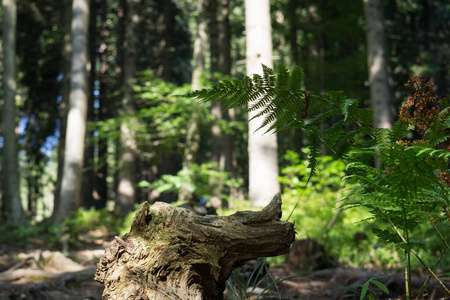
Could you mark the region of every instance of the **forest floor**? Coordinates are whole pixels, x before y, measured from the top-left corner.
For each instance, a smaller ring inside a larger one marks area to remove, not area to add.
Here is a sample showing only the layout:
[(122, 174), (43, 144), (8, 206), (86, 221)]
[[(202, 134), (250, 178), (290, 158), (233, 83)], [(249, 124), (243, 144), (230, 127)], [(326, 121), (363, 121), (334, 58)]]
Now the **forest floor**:
[[(15, 299), (32, 300), (64, 300), (101, 299), (103, 285), (93, 280), (98, 260), (103, 254), (106, 243), (102, 242), (79, 244), (79, 250), (70, 250), (67, 254), (57, 251), (45, 249), (45, 245), (25, 246), (0, 244), (0, 300), (11, 300)], [(301, 276), (286, 270), (285, 265), (268, 269), (272, 278), (288, 278), (270, 289), (270, 294), (258, 299), (359, 299), (359, 288), (369, 279), (380, 274), (374, 271), (338, 268), (314, 271), (307, 275)], [(376, 278), (388, 286), (391, 296), (383, 295), (380, 290), (376, 295), (376, 299), (402, 299), (399, 295), (403, 294), (403, 275), (398, 274)], [(445, 299), (443, 291), (435, 282), (430, 282), (426, 294), (419, 299)], [(262, 291), (263, 287), (258, 287), (252, 291), (248, 290), (245, 299), (257, 299), (257, 295)], [(425, 278), (413, 276), (413, 289), (418, 289)], [(234, 299), (228, 290), (226, 299)]]

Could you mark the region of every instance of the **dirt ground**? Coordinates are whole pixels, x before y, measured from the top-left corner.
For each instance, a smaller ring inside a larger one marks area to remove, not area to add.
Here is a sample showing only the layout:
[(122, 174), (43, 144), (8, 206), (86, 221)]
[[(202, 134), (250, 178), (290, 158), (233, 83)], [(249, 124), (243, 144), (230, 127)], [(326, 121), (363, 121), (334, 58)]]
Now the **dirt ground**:
[[(0, 300), (41, 300), (74, 300), (101, 299), (103, 285), (93, 280), (97, 262), (102, 255), (106, 242), (83, 244), (80, 250), (71, 250), (65, 254), (58, 251), (44, 250), (45, 245), (30, 247), (24, 247), (16, 245), (0, 245)], [(258, 299), (359, 299), (360, 287), (369, 279), (380, 274), (373, 271), (340, 268), (319, 270), (306, 275), (300, 276), (298, 272), (287, 271), (284, 265), (274, 268), (269, 268), (270, 279), (287, 278), (275, 286), (271, 286), (270, 293)], [(403, 299), (398, 296), (404, 294), (403, 275), (396, 274), (377, 278), (387, 286), (390, 292), (390, 296), (383, 294), (380, 290), (376, 294), (376, 299)], [(418, 299), (446, 299), (444, 291), (436, 282), (432, 281), (428, 284), (426, 292)], [(257, 299), (257, 295), (270, 283), (265, 282), (261, 286), (246, 291), (246, 299)], [(418, 290), (424, 278), (413, 277), (413, 290)], [(234, 299), (231, 292), (227, 291), (225, 296), (229, 299)]]

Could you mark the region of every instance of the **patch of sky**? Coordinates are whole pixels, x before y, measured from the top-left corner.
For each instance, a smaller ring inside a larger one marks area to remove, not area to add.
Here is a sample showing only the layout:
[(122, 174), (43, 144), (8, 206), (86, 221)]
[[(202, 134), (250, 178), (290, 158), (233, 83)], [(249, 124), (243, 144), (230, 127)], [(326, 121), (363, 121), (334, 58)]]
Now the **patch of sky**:
[(56, 136), (48, 136), (45, 140), (41, 148), (40, 147), (40, 152), (47, 156), (48, 158), (52, 157), (52, 151), (58, 143), (58, 139), (59, 140)]
[(27, 116), (24, 116), (20, 118), (18, 125), (18, 134), (21, 136), (25, 134), (26, 129), (29, 119)]

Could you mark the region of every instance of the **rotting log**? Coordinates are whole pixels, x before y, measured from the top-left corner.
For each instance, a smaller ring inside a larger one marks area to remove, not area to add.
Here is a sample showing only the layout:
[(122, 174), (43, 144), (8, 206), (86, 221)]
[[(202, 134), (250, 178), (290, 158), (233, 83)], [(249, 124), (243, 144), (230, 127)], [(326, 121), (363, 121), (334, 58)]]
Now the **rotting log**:
[(150, 206), (147, 202), (141, 204), (133, 221), (130, 232), (113, 240), (98, 264), (95, 279), (105, 284), (103, 299), (196, 299), (211, 300), (222, 299), (226, 281), (232, 271), (246, 261), (260, 257), (274, 256), (287, 253), (295, 235), (293, 223), (280, 221), (282, 204), (280, 194), (276, 194), (271, 202), (260, 211), (241, 211), (229, 216), (199, 216), (185, 209), (176, 207), (159, 201)]

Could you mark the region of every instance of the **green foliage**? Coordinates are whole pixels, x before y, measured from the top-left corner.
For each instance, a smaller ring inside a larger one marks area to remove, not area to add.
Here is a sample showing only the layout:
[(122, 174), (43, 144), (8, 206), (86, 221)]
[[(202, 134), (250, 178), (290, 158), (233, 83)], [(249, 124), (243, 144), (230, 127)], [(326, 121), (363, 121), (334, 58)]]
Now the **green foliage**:
[(61, 233), (68, 235), (69, 241), (75, 243), (76, 243), (80, 240), (80, 236), (99, 230), (104, 233), (113, 232), (117, 232), (120, 227), (122, 221), (119, 214), (106, 208), (104, 209), (78, 209), (72, 216), (72, 217), (65, 220), (62, 225), (63, 232)]
[[(288, 165), (281, 170), (282, 175), (279, 180), (282, 185), (283, 191), (282, 197), (283, 201), (283, 217), (287, 218), (294, 209), (289, 220), (295, 223), (295, 229), (298, 235), (303, 238), (309, 237), (313, 237), (322, 242), (328, 223), (334, 215), (337, 201), (345, 196), (340, 193), (344, 189), (341, 178), (345, 175), (344, 171), (345, 167), (344, 163), (329, 156), (319, 157), (317, 163), (316, 176), (311, 178), (309, 187), (305, 188), (305, 186), (309, 176), (310, 170), (306, 161), (300, 161), (298, 153), (289, 150), (285, 156)], [(301, 149), (304, 156), (308, 155), (309, 149)]]
[[(389, 247), (375, 247), (377, 240), (375, 235), (371, 233), (373, 226), (373, 220), (363, 221), (370, 218), (370, 213), (363, 207), (357, 207), (350, 209), (343, 208), (356, 185), (341, 180), (345, 175), (345, 163), (341, 160), (336, 160), (329, 156), (318, 157), (316, 175), (311, 178), (309, 186), (305, 187), (310, 173), (308, 162), (301, 159), (308, 156), (309, 149), (303, 148), (300, 154), (293, 151), (288, 151), (285, 156), (286, 166), (281, 171), (280, 183), (282, 184), (283, 192), (282, 196), (283, 202), (282, 210), (283, 220), (290, 216), (289, 221), (294, 222), (298, 238), (313, 238), (325, 246), (326, 252), (332, 257), (337, 257), (340, 263), (351, 267), (380, 268), (397, 268), (399, 264), (398, 258), (392, 256), (393, 249)], [(361, 242), (355, 240), (354, 235), (361, 232), (367, 234), (367, 239)], [(337, 219), (332, 226), (330, 222), (336, 215)], [(275, 260), (280, 263), (283, 261)]]
[(373, 278), (371, 278), (363, 285), (361, 291), (360, 296), (360, 300), (363, 300), (369, 291), (369, 299), (375, 299), (375, 296), (374, 287), (377, 288), (382, 291), (386, 294), (389, 295), (389, 291), (387, 287), (384, 284), (377, 280)]
[(58, 240), (58, 236), (60, 228), (51, 227), (44, 223), (32, 224), (25, 222), (17, 227), (11, 227), (3, 221), (0, 225), (0, 232), (3, 232), (0, 236), (0, 243), (9, 243), (22, 245), (26, 245), (40, 239), (46, 240), (49, 244), (51, 246), (56, 244)]
[[(323, 95), (317, 95), (300, 89), (304, 75), (302, 69), (297, 66), (291, 73), (283, 66), (279, 66), (276, 70), (263, 66), (263, 75), (254, 75), (239, 81), (224, 80), (207, 90), (196, 91), (188, 95), (207, 101), (224, 101), (226, 107), (248, 106), (248, 110), (258, 110), (257, 117), (265, 117), (262, 127), (275, 132), (288, 129), (301, 129), (307, 137), (309, 152), (309, 177), (305, 180), (303, 176), (295, 177), (295, 173), (305, 170), (305, 165), (298, 163), (284, 171), (288, 176), (284, 183), (292, 184), (287, 190), (296, 194), (303, 184), (303, 189), (314, 179), (313, 175), (318, 172), (318, 166), (324, 161), (319, 156), (319, 147), (324, 144), (331, 148), (336, 157), (342, 157), (346, 165), (347, 180), (358, 185), (350, 199), (354, 200), (347, 207), (367, 208), (375, 225), (374, 232), (385, 243), (397, 246), (404, 251), (406, 275), (411, 273), (410, 254), (414, 255), (436, 280), (440, 280), (418, 253), (418, 249), (430, 250), (430, 245), (417, 233), (424, 233), (418, 230), (421, 226), (428, 226), (441, 240), (441, 252), (449, 245), (445, 240), (449, 236), (442, 233), (435, 224), (440, 222), (448, 224), (450, 213), (450, 167), (449, 163), (450, 151), (450, 105), (448, 100), (438, 100), (432, 93), (433, 85), (420, 78), (411, 78), (406, 85), (411, 91), (411, 95), (400, 110), (399, 120), (392, 130), (376, 130), (371, 127), (372, 110), (359, 108), (357, 100), (349, 99), (339, 92), (328, 92)], [(293, 215), (307, 207), (301, 207), (303, 198), (299, 198), (291, 208)], [(306, 227), (308, 232), (325, 225), (311, 224)], [(303, 223), (309, 212), (302, 216), (294, 216)], [(400, 139), (413, 136), (417, 137), (414, 142)], [(380, 163), (378, 168), (372, 166), (373, 157)], [(407, 299), (410, 290), (406, 279)], [(315, 220), (322, 220), (318, 216), (314, 215)], [(305, 189), (301, 194), (310, 192)], [(310, 202), (311, 197), (304, 197)], [(327, 193), (321, 191), (320, 196)]]
[(138, 148), (145, 152), (154, 153), (169, 153), (175, 151), (180, 154), (183, 148), (178, 144), (183, 140), (186, 135), (186, 129), (193, 114), (197, 115), (199, 119), (205, 122), (211, 122), (212, 118), (208, 111), (208, 108), (200, 105), (195, 101), (178, 95), (186, 93), (190, 90), (190, 85), (179, 86), (156, 77), (151, 71), (140, 72), (134, 88), (137, 110), (137, 114), (123, 114), (117, 118), (112, 118), (102, 122), (97, 122), (99, 129), (99, 135), (108, 136), (114, 140), (118, 140), (120, 133), (120, 124), (128, 122), (132, 119), (138, 121), (137, 126), (134, 127), (138, 144)]
[(152, 183), (145, 181), (141, 181), (139, 184), (140, 187), (157, 189), (156, 190), (161, 193), (172, 192), (178, 193), (182, 189), (188, 190), (194, 194), (197, 199), (204, 196), (209, 196), (213, 194), (214, 185), (211, 182), (223, 182), (224, 188), (222, 192), (224, 193), (223, 197), (227, 197), (227, 188), (239, 188), (242, 184), (241, 180), (230, 178), (228, 173), (217, 171), (217, 165), (214, 163), (205, 163), (200, 165), (194, 164), (188, 169), (182, 169), (175, 175), (170, 175), (168, 174), (164, 175), (158, 180)]
[(11, 243), (25, 245), (44, 241), (47, 247), (61, 246), (61, 244), (79, 245), (81, 239), (88, 242), (98, 238), (103, 238), (105, 234), (118, 231), (121, 227), (122, 223), (122, 219), (114, 212), (107, 209), (96, 210), (92, 209), (86, 210), (80, 209), (75, 212), (59, 226), (49, 226), (51, 220), (47, 220), (37, 223), (24, 222), (21, 226), (11, 228), (5, 223), (0, 223), (0, 230), (3, 234), (0, 237), (0, 243)]
[[(229, 297), (235, 300), (243, 300), (251, 298), (249, 294), (257, 294), (255, 299), (262, 299), (270, 294), (275, 294), (278, 298), (282, 298), (283, 294), (278, 288), (278, 285), (285, 280), (301, 277), (302, 276), (291, 276), (275, 279), (268, 272), (268, 266), (266, 262), (266, 257), (261, 260), (258, 260), (248, 278), (241, 277), (239, 269), (235, 269), (234, 271), (228, 279), (226, 283), (230, 294)], [(265, 288), (258, 292), (256, 288), (264, 285)]]
[[(291, 72), (285, 67), (281, 65), (274, 70), (263, 65), (263, 76), (256, 74), (251, 77), (246, 77), (242, 80), (222, 80), (211, 88), (192, 92), (187, 94), (190, 97), (197, 98), (205, 102), (210, 101), (223, 101), (225, 108), (242, 107), (247, 107), (247, 111), (258, 111), (254, 118), (265, 117), (260, 129), (266, 127), (266, 132), (296, 129), (303, 131), (308, 141), (311, 175), (314, 174), (320, 146), (323, 142), (330, 147), (337, 157), (345, 156), (351, 148), (355, 138), (371, 133), (372, 111), (358, 108), (358, 101), (354, 99), (349, 99), (341, 92), (329, 92), (322, 95), (317, 95), (310, 91), (301, 89), (304, 73), (300, 67), (295, 67)], [(323, 129), (321, 124), (334, 124)]]
[[(376, 144), (372, 148), (355, 151), (356, 156), (367, 155), (376, 157), (380, 163), (379, 169), (357, 161), (348, 164), (348, 171), (352, 173), (351, 178), (356, 179), (360, 186), (358, 200), (353, 204), (367, 207), (380, 225), (373, 231), (379, 238), (387, 243), (393, 244), (404, 251), (407, 262), (405, 266), (407, 273), (411, 272), (411, 267), (419, 263), (428, 268), (424, 258), (434, 262), (436, 267), (439, 263), (448, 266), (448, 260), (436, 260), (449, 244), (445, 241), (449, 233), (450, 178), (449, 159), (450, 155), (449, 136), (450, 130), (449, 103), (446, 99), (438, 101), (432, 94), (432, 85), (421, 78), (410, 78), (407, 84), (411, 91), (411, 95), (400, 110), (399, 119), (392, 130), (380, 130), (375, 137)], [(414, 142), (400, 139), (412, 134), (419, 137)], [(411, 253), (418, 260), (409, 263)], [(438, 224), (444, 225), (440, 230)]]

